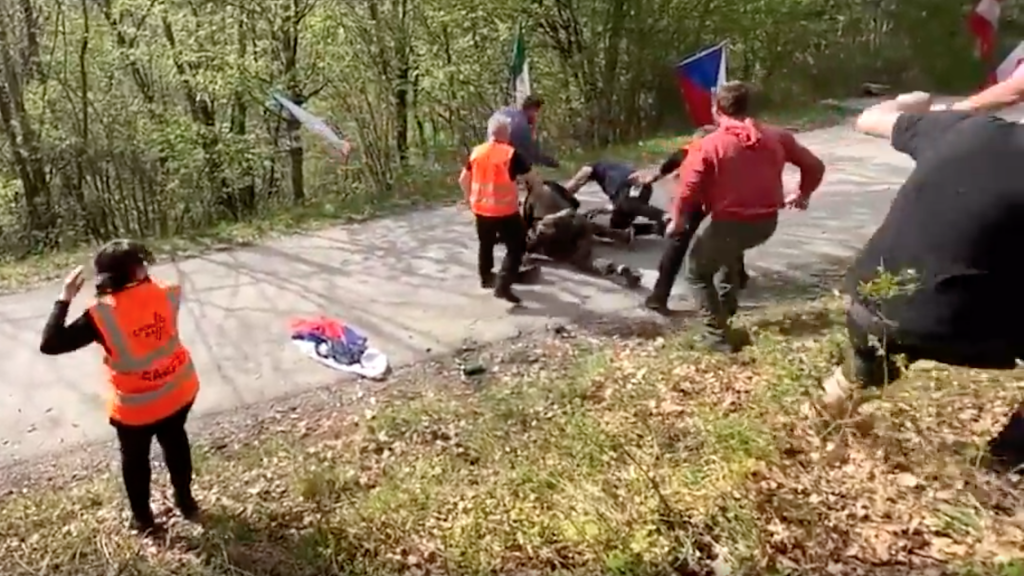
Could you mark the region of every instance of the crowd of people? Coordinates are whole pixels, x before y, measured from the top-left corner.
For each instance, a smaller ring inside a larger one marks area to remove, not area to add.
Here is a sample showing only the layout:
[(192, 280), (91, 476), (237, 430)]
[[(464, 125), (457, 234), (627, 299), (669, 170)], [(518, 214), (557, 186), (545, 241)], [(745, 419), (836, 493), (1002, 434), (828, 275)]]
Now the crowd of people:
[[(638, 287), (640, 276), (628, 267), (592, 257), (595, 238), (627, 244), (637, 235), (663, 236), (667, 240), (657, 280), (644, 306), (663, 314), (672, 314), (667, 304), (674, 284), (686, 262), (684, 277), (698, 301), (707, 328), (706, 341), (711, 349), (735, 351), (738, 341), (731, 333), (730, 320), (738, 311), (738, 295), (748, 280), (744, 262), (745, 252), (766, 242), (776, 231), (779, 211), (785, 208), (806, 209), (811, 195), (823, 180), (825, 168), (822, 161), (784, 129), (758, 122), (751, 116), (752, 94), (746, 83), (734, 82), (722, 86), (715, 95), (716, 125), (701, 128), (690, 143), (669, 155), (658, 170), (648, 171), (608, 159), (583, 166), (566, 185), (541, 180), (532, 169), (533, 164), (555, 165), (550, 156), (540, 153), (533, 135), (542, 100), (529, 97), (520, 109), (504, 109), (495, 113), (488, 122), (488, 141), (473, 150), (459, 180), (468, 205), (476, 217), (480, 248), (479, 261), (482, 286), (494, 287), (495, 295), (518, 305), (522, 300), (511, 290), (525, 251), (572, 263), (584, 272), (621, 276), (629, 287)], [(678, 174), (680, 190), (668, 212), (650, 204), (655, 181)], [(610, 201), (610, 209), (583, 212), (575, 195), (587, 182), (596, 182)], [(787, 163), (799, 167), (801, 178), (799, 189), (788, 196), (783, 189), (783, 172)], [(495, 283), (490, 282), (495, 242), (505, 239), (506, 257)], [(518, 202), (516, 178), (521, 178), (527, 192), (521, 207)], [(611, 213), (605, 225), (597, 220), (601, 212)], [(500, 237), (490, 231), (500, 228), (508, 233)]]
[[(522, 302), (512, 287), (531, 278), (523, 264), (527, 252), (564, 262), (586, 272), (621, 278), (628, 287), (637, 287), (640, 279), (634, 270), (594, 256), (598, 240), (629, 244), (636, 235), (650, 234), (667, 238), (656, 284), (644, 305), (664, 313), (673, 284), (682, 269), (703, 314), (709, 349), (725, 352), (736, 351), (728, 332), (745, 279), (745, 253), (773, 237), (782, 208), (806, 209), (825, 172), (825, 164), (788, 131), (757, 121), (751, 113), (751, 90), (742, 83), (728, 83), (716, 92), (716, 125), (702, 128), (692, 142), (669, 157), (658, 170), (647, 171), (610, 160), (584, 166), (566, 185), (540, 179), (533, 166), (559, 164), (536, 145), (535, 124), (542, 101), (531, 97), (521, 106), (496, 112), (487, 123), (488, 142), (474, 148), (458, 179), (474, 218), (479, 243), (478, 268), (480, 285), (513, 304)], [(900, 355), (912, 362), (925, 359), (966, 367), (1012, 369), (1024, 354), (1024, 307), (1016, 292), (1021, 277), (1017, 251), (1024, 245), (1024, 126), (983, 113), (1019, 102), (1024, 96), (1024, 78), (1016, 78), (941, 111), (926, 93), (905, 94), (864, 111), (855, 123), (857, 131), (887, 139), (916, 163), (884, 220), (851, 266), (846, 282), (849, 355), (824, 383), (824, 407), (839, 416), (858, 409), (858, 390), (885, 385), (901, 376)], [(140, 243), (119, 239), (104, 246), (94, 258), (95, 296), (83, 314), (68, 324), (69, 305), (86, 283), (81, 266), (68, 276), (43, 331), (40, 352), (58, 356), (96, 344), (102, 347), (111, 397), (108, 414), (120, 445), (123, 478), (135, 529), (148, 534), (160, 529), (150, 509), (150, 449), (154, 437), (163, 449), (177, 507), (185, 518), (198, 519), (201, 509), (191, 493), (192, 464), (185, 422), (199, 391), (199, 377), (177, 330), (182, 288), (149, 277), (150, 252)], [(1024, 402), (988, 446), (989, 463), (1002, 472), (1024, 466)], [(863, 288), (886, 274), (898, 275), (912, 270), (915, 288), (881, 298)], [(650, 205), (653, 183), (675, 173), (680, 181), (668, 212)], [(576, 191), (596, 181), (611, 202), (608, 210), (581, 211)], [(787, 162), (800, 168), (799, 188), (786, 195), (782, 175)], [(504, 243), (505, 257), (495, 274), (494, 249)], [(520, 183), (527, 189), (520, 203)]]

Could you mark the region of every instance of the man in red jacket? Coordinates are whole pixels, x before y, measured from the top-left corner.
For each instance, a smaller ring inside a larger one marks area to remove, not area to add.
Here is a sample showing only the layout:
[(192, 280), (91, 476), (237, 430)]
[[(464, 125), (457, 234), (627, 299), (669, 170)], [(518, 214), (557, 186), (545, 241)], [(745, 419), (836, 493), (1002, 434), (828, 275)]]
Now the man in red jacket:
[[(722, 86), (716, 94), (717, 129), (702, 139), (699, 147), (687, 155), (680, 171), (680, 191), (673, 208), (673, 221), (676, 225), (659, 267), (660, 275), (677, 271), (686, 255), (686, 245), (678, 240), (683, 231), (684, 216), (703, 206), (712, 220), (694, 238), (686, 266), (685, 276), (703, 315), (708, 329), (708, 344), (712, 349), (731, 352), (735, 349), (728, 336), (730, 319), (737, 311), (741, 268), (745, 251), (765, 243), (776, 231), (779, 210), (786, 206), (806, 210), (810, 196), (822, 182), (825, 168), (820, 158), (799, 143), (790, 131), (756, 122), (749, 114), (751, 90), (742, 82), (731, 82)], [(647, 307), (665, 313), (674, 278), (661, 276), (646, 303)], [(788, 162), (797, 166), (801, 174), (799, 193), (786, 197), (783, 190), (783, 169)]]

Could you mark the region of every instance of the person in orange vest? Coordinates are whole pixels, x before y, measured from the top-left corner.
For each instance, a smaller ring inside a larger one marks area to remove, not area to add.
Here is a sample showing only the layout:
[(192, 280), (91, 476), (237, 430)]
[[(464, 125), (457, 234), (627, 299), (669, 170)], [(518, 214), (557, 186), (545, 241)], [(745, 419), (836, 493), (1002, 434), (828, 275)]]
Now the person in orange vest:
[[(542, 185), (527, 157), (510, 145), (511, 122), (505, 115), (495, 114), (488, 121), (488, 141), (474, 148), (459, 177), (459, 183), (470, 209), (474, 215), (479, 243), (478, 270), (482, 287), (494, 290), (495, 297), (520, 305), (521, 300), (511, 289), (518, 275), (526, 249), (526, 227), (519, 209), (519, 197), (516, 180), (522, 178), (530, 191), (540, 190)], [(500, 242), (506, 246), (506, 253), (498, 275), (494, 275), (494, 247)]]
[(95, 256), (96, 296), (86, 310), (70, 324), (66, 323), (70, 305), (85, 283), (83, 267), (76, 268), (67, 278), (42, 334), (40, 350), (45, 355), (67, 354), (95, 343), (103, 347), (106, 378), (110, 386), (109, 421), (116, 431), (120, 447), (122, 472), (135, 530), (149, 535), (159, 529), (150, 507), (150, 449), (154, 437), (162, 447), (177, 507), (186, 519), (197, 520), (200, 511), (191, 491), (192, 465), (189, 440), (184, 426), (199, 389), (199, 382), (189, 351), (179, 340), (178, 321), (182, 287), (150, 279), (147, 266), (153, 260), (150, 251), (141, 243), (125, 240), (115, 240), (105, 245)]

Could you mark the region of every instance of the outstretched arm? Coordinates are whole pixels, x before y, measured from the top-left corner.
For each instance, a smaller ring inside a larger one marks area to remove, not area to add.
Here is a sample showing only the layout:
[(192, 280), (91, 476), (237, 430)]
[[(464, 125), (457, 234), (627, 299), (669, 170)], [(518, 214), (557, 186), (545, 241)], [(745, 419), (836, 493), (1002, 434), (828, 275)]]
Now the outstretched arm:
[(952, 105), (950, 109), (955, 110), (984, 112), (997, 110), (1020, 103), (1024, 98), (1024, 74), (1015, 74), (1008, 79), (986, 89), (971, 97)]
[(663, 161), (659, 168), (655, 171), (648, 169), (637, 171), (630, 175), (630, 181), (635, 184), (646, 185), (652, 184), (676, 172), (680, 168), (688, 153), (688, 149), (684, 148), (676, 151)]
[(874, 136), (890, 139), (897, 119), (904, 113), (923, 113), (929, 111), (932, 101), (931, 95), (924, 92), (915, 92), (907, 94), (903, 94), (892, 100), (886, 101), (873, 106), (862, 112), (855, 122), (855, 129), (860, 132)]
[(799, 204), (805, 206), (812, 193), (819, 187), (822, 182), (826, 168), (824, 162), (808, 148), (799, 143), (791, 132), (785, 130), (780, 138), (786, 155), (786, 161), (798, 168), (800, 172), (799, 195)]
[(586, 165), (581, 168), (564, 186), (568, 193), (575, 196), (584, 185), (591, 181), (593, 174), (593, 169), (591, 165)]

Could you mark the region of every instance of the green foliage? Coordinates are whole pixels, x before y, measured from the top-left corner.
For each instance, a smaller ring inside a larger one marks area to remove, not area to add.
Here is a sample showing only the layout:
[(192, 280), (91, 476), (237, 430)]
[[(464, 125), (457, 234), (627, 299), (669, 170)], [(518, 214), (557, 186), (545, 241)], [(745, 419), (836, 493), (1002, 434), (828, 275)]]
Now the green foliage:
[[(685, 126), (671, 65), (693, 50), (723, 39), (730, 40), (730, 75), (762, 84), (770, 105), (851, 93), (865, 80), (917, 87), (962, 90), (982, 75), (971, 54), (959, 4), (929, 0), (838, 2), (831, 0), (472, 0), (381, 0), (266, 0), (259, 2), (192, 0), (13, 0), (0, 6), (0, 117), (6, 138), (0, 144), (0, 246), (5, 257), (120, 235), (151, 237), (185, 236), (230, 221), (243, 221), (311, 204), (368, 206), (400, 197), (431, 195), (450, 185), (455, 162), (481, 137), (486, 116), (507, 100), (507, 66), (515, 26), (526, 24), (534, 89), (547, 99), (541, 131), (552, 147), (601, 147)], [(349, 134), (357, 151), (343, 166), (317, 138), (265, 105), (273, 89), (299, 100)]]

